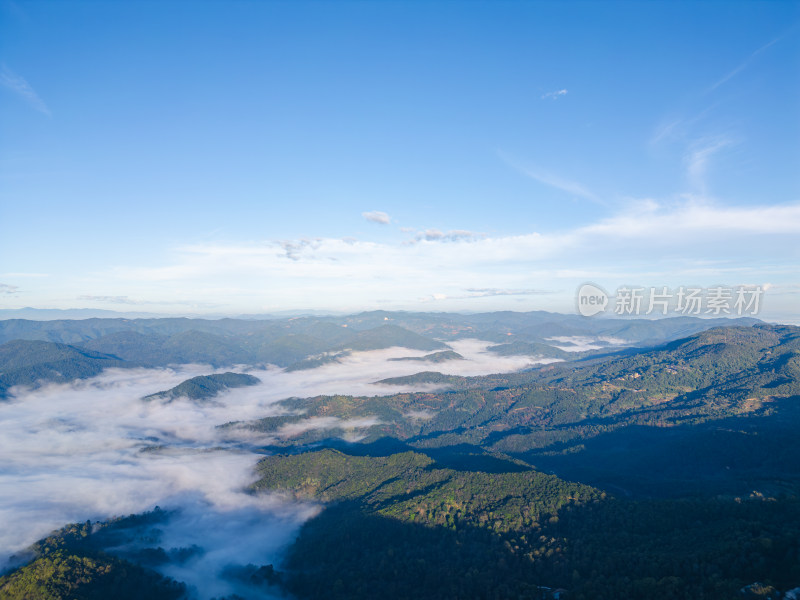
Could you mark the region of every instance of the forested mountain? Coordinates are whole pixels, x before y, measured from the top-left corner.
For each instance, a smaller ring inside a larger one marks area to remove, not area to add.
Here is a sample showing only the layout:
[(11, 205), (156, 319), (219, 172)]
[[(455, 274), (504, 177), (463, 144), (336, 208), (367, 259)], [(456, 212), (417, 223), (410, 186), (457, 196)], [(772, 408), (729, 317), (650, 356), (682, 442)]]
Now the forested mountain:
[(64, 382), (96, 376), (105, 368), (133, 366), (131, 364), (116, 357), (86, 349), (78, 348), (67, 345), (40, 341), (17, 340), (0, 345), (0, 399), (4, 398), (11, 386), (32, 386), (41, 381)]
[[(751, 325), (759, 321), (751, 318), (729, 319), (704, 319), (693, 317), (678, 317), (655, 320), (602, 318), (594, 319), (539, 311), (526, 313), (504, 312), (467, 315), (448, 313), (416, 313), (376, 311), (341, 317), (307, 317), (259, 320), (233, 319), (190, 319), (184, 318), (134, 319), (97, 318), (74, 320), (34, 321), (22, 319), (0, 319), (0, 343), (16, 339), (49, 341), (74, 345), (82, 345), (101, 339), (89, 348), (142, 362), (165, 343), (165, 338), (189, 332), (197, 332), (232, 339), (255, 360), (270, 362), (266, 357), (289, 353), (292, 347), (302, 349), (288, 364), (314, 354), (342, 349), (367, 350), (397, 345), (425, 350), (442, 349), (441, 341), (474, 338), (505, 344), (516, 342), (542, 343), (538, 350), (552, 352), (555, 345), (570, 345), (569, 341), (556, 341), (551, 338), (577, 336), (613, 339), (636, 345), (648, 345), (687, 336), (709, 328), (733, 325)], [(123, 336), (115, 335), (133, 332), (141, 336)], [(410, 336), (409, 331), (423, 337)]]
[[(325, 415), (348, 420), (374, 417), (376, 424), (364, 431), (366, 442), (389, 436), (420, 449), (468, 445), (515, 456), (543, 468), (578, 474), (583, 464), (597, 464), (590, 478), (584, 469), (582, 477), (598, 486), (602, 472), (612, 476), (608, 483), (661, 495), (668, 489), (687, 490), (717, 478), (715, 485), (740, 492), (752, 484), (776, 485), (782, 472), (800, 476), (800, 455), (792, 441), (792, 430), (800, 421), (796, 398), (800, 395), (800, 327), (762, 325), (754, 327), (713, 329), (643, 353), (546, 366), (523, 373), (466, 378), (425, 372), (416, 376), (384, 380), (380, 383), (438, 383), (448, 388), (439, 392), (398, 394), (385, 397), (328, 396), (286, 400), (281, 404), (296, 422)], [(242, 425), (275, 436), (273, 443), (280, 446), (317, 443), (345, 431), (309, 429), (288, 437), (280, 435), (288, 417), (270, 417)], [(683, 460), (669, 470), (670, 457), (699, 451), (714, 449), (688, 465)], [(648, 464), (663, 467), (664, 477), (646, 477)], [(761, 429), (768, 435), (755, 441), (748, 433)], [(643, 458), (655, 455), (663, 458), (649, 463)], [(754, 454), (753, 444), (762, 449)]]
[(170, 364), (185, 364), (189, 363), (208, 364), (217, 367), (255, 362), (253, 354), (242, 346), (235, 338), (196, 330), (190, 330), (167, 336), (156, 334), (147, 335), (131, 331), (119, 332), (84, 342), (79, 346), (117, 356), (123, 359), (145, 366), (162, 366)]
[(149, 514), (120, 519), (107, 523), (87, 523), (69, 525), (38, 542), (31, 550), (34, 555), (33, 560), (24, 566), (0, 578), (0, 597), (4, 600), (106, 600), (112, 598), (122, 600), (180, 600), (188, 597), (186, 586), (163, 576), (149, 568), (105, 552), (107, 547), (117, 545), (123, 539), (131, 539), (131, 532), (141, 528), (144, 524), (157, 522), (166, 516), (161, 510)]
[(569, 358), (571, 353), (554, 346), (537, 342), (514, 341), (516, 342), (497, 344), (489, 347), (488, 350), (496, 354), (503, 356), (523, 355), (534, 356), (540, 356), (546, 358), (557, 358), (562, 359)]
[[(555, 598), (555, 589), (562, 588), (561, 597), (579, 600), (623, 598), (637, 599), (698, 597), (723, 600), (737, 597), (775, 597), (800, 581), (800, 503), (796, 497), (736, 499), (631, 500), (613, 498), (597, 490), (519, 467), (517, 463), (497, 460), (491, 466), (444, 468), (424, 455), (412, 452), (385, 454), (376, 450), (362, 457), (329, 450), (264, 458), (260, 464), (256, 489), (288, 490), (302, 498), (311, 497), (326, 501), (330, 507), (305, 525), (284, 566), (286, 587), (301, 598), (510, 598)], [(746, 586), (763, 591), (763, 596), (740, 595)]]
[(408, 357), (390, 358), (389, 361), (414, 361), (432, 363), (439, 363), (451, 360), (464, 360), (463, 356), (451, 350), (446, 350), (425, 355), (421, 357)]
[(194, 400), (210, 399), (227, 389), (257, 385), (261, 381), (252, 375), (227, 372), (223, 373), (194, 377), (168, 390), (146, 396), (144, 400), (154, 400), (158, 399), (169, 400), (184, 397)]
[[(397, 395), (384, 398), (324, 397), (284, 402), (301, 419), (323, 414), (349, 419), (371, 415), (380, 420), (360, 444), (332, 444), (339, 449), (269, 457), (260, 462), (258, 488), (281, 489), (330, 503), (322, 514), (305, 525), (285, 564), (287, 588), (304, 598), (461, 598), (554, 597), (556, 587), (567, 598), (778, 598), (800, 583), (800, 454), (794, 441), (800, 422), (800, 327), (764, 326), (710, 330), (649, 351), (546, 367), (525, 373), (471, 378), (425, 376), (450, 387), (450, 391)], [(534, 468), (554, 469), (569, 479), (602, 484), (606, 491), (584, 487), (577, 491), (555, 476), (546, 484)], [(308, 431), (278, 444), (325, 443), (332, 432)], [(264, 419), (250, 426), (265, 431), (280, 431), (280, 423)]]

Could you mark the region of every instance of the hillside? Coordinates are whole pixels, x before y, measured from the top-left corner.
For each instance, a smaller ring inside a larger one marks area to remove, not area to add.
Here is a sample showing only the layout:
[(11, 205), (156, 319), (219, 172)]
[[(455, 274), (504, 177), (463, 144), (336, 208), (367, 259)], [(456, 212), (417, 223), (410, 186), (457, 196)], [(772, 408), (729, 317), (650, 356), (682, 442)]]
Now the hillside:
[(442, 343), (395, 325), (382, 325), (373, 329), (358, 332), (355, 336), (340, 345), (341, 349), (347, 349), (357, 351), (363, 351), (381, 349), (393, 347), (400, 347), (428, 351), (447, 347)]
[(501, 356), (521, 355), (548, 358), (555, 358), (564, 359), (575, 355), (560, 349), (552, 345), (536, 342), (515, 341), (510, 343), (498, 344), (489, 347), (488, 351), (492, 352)]
[(96, 376), (105, 368), (116, 367), (128, 367), (136, 365), (110, 355), (66, 345), (41, 341), (15, 340), (0, 345), (0, 398), (6, 397), (9, 389), (14, 386), (35, 386), (43, 382), (55, 382), (59, 383)]
[(0, 578), (0, 597), (4, 600), (105, 600), (111, 598), (122, 600), (138, 600), (144, 598), (155, 600), (182, 600), (188, 597), (186, 586), (163, 576), (150, 569), (106, 552), (107, 547), (122, 541), (119, 535), (127, 529), (135, 528), (143, 522), (160, 520), (162, 513), (157, 512), (107, 523), (87, 523), (68, 525), (35, 544), (32, 550), (34, 557), (31, 562)]
[(451, 350), (446, 350), (425, 355), (421, 357), (406, 357), (390, 358), (389, 361), (413, 361), (433, 363), (440, 363), (452, 360), (464, 360), (464, 357), (456, 352)]
[[(305, 526), (287, 561), (287, 588), (302, 598), (332, 598), (401, 597), (444, 598), (507, 595), (530, 595), (538, 593), (541, 575), (531, 568), (526, 552), (508, 552), (509, 545), (519, 546), (519, 532), (535, 530), (564, 507), (596, 501), (601, 497), (598, 491), (507, 463), (509, 472), (458, 471), (441, 467), (424, 454), (409, 452), (380, 456), (354, 456), (330, 449), (296, 455), (270, 456), (260, 461), (255, 489), (290, 491), (300, 498), (313, 498), (334, 504)], [(338, 549), (332, 552), (337, 537)]]
[(571, 599), (703, 597), (714, 600), (736, 597), (739, 590), (763, 577), (770, 581), (764, 588), (789, 590), (800, 575), (796, 558), (800, 505), (796, 498), (769, 502), (753, 500), (620, 501), (591, 488), (525, 469), (512, 462), (496, 460), (491, 471), (473, 467), (445, 468), (424, 454), (413, 452), (383, 453), (376, 447), (362, 456), (330, 450), (267, 457), (260, 462), (255, 490), (288, 491), (300, 498), (322, 499), (328, 507), (303, 528), (283, 567), (286, 589), (303, 599), (409, 598), (554, 598), (553, 589), (562, 587)]
[(168, 390), (146, 396), (144, 400), (171, 400), (184, 397), (194, 400), (203, 400), (212, 398), (227, 389), (257, 385), (261, 381), (252, 375), (229, 372), (224, 373), (193, 377)]
[(167, 336), (156, 334), (144, 334), (132, 331), (119, 332), (81, 343), (81, 347), (117, 356), (122, 359), (148, 366), (164, 366), (172, 364), (186, 364), (190, 363), (207, 364), (217, 367), (257, 362), (255, 356), (241, 345), (237, 339), (208, 332), (190, 330)]
[[(551, 365), (523, 373), (465, 378), (424, 372), (413, 376), (381, 380), (382, 384), (435, 383), (450, 388), (440, 392), (405, 393), (382, 397), (325, 396), (283, 401), (283, 407), (299, 421), (324, 416), (344, 419), (375, 419), (375, 424), (361, 431), (367, 442), (390, 436), (421, 450), (469, 445), (515, 456), (536, 465), (598, 485), (612, 484), (643, 493), (663, 495), (701, 492), (708, 482), (732, 493), (751, 490), (753, 485), (773, 490), (780, 485), (781, 473), (800, 474), (800, 460), (791, 439), (792, 427), (800, 423), (800, 379), (797, 375), (800, 327), (762, 325), (754, 327), (710, 330), (650, 351), (565, 364)], [(318, 443), (343, 432), (310, 429), (297, 437), (273, 440), (277, 446)], [(256, 431), (277, 432), (281, 424), (268, 418), (249, 424)], [(647, 464), (659, 464), (665, 475), (654, 488), (656, 476), (648, 476)], [(765, 450), (754, 454), (752, 432), (769, 433), (756, 444)], [(669, 457), (683, 455), (682, 467), (668, 468)], [(754, 465), (762, 465), (758, 477), (754, 476)], [(753, 462), (752, 457), (765, 455), (763, 460)], [(595, 463), (597, 470), (583, 467)]]

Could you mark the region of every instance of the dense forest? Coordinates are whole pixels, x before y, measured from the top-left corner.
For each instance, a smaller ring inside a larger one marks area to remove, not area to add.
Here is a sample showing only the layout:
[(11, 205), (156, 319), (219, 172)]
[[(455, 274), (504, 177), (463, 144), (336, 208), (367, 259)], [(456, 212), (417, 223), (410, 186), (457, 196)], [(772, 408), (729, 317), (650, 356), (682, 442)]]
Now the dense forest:
[(800, 578), (800, 497), (762, 498), (618, 499), (598, 490), (497, 461), (490, 470), (475, 471), (440, 468), (428, 458), (411, 452), (384, 456), (352, 456), (325, 450), (306, 454), (267, 457), (260, 464), (256, 488), (289, 489), (302, 497), (310, 496), (330, 502), (330, 508), (305, 525), (285, 564), (285, 581), (289, 590), (303, 598), (551, 598), (557, 588), (573, 599), (730, 598), (746, 596), (739, 591), (751, 585), (753, 597), (773, 597), (796, 586)]
[(57, 600), (61, 599), (88, 600), (105, 600), (112, 598), (123, 600), (138, 600), (145, 598), (156, 600), (178, 600), (186, 597), (186, 589), (184, 585), (161, 575), (137, 561), (131, 561), (110, 554), (104, 550), (120, 542), (121, 536), (127, 539), (132, 531), (163, 520), (167, 515), (163, 511), (157, 510), (148, 514), (131, 516), (104, 523), (81, 523), (67, 526), (35, 544), (31, 550), (33, 560), (0, 579), (0, 598), (11, 600)]

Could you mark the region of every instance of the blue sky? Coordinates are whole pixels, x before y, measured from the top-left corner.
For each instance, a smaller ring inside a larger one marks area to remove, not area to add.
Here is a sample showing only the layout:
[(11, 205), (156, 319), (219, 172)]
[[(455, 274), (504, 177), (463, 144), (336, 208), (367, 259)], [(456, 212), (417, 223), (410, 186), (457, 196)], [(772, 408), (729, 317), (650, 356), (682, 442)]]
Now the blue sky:
[(574, 291), (586, 280), (605, 286), (766, 285), (764, 308), (776, 319), (800, 317), (800, 2), (58, 2), (1, 0), (0, 5), (0, 307), (89, 308), (167, 313), (230, 314), (312, 309), (513, 310), (574, 310)]

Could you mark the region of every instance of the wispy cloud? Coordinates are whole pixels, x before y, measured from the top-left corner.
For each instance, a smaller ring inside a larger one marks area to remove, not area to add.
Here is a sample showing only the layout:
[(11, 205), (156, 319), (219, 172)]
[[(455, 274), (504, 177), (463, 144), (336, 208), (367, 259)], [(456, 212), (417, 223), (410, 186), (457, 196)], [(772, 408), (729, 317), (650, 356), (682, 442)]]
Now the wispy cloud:
[(381, 211), (370, 211), (368, 212), (363, 212), (362, 215), (366, 220), (374, 223), (383, 224), (390, 224), (391, 220), (390, 216), (386, 213)]
[(498, 150), (497, 155), (507, 164), (522, 174), (535, 180), (543, 184), (584, 199), (600, 204), (605, 204), (601, 199), (583, 185), (575, 181), (570, 180), (546, 171), (537, 167), (523, 165), (503, 152)]
[(553, 91), (546, 93), (541, 96), (541, 99), (547, 99), (556, 100), (563, 96), (568, 95), (568, 89), (561, 89), (559, 90)]
[(708, 139), (701, 139), (692, 144), (689, 149), (684, 158), (688, 180), (694, 190), (702, 193), (706, 193), (706, 177), (710, 160), (717, 153), (724, 148), (733, 144), (733, 140), (726, 137), (717, 137)]
[(484, 297), (507, 296), (518, 296), (541, 295), (554, 293), (553, 290), (537, 289), (510, 289), (488, 288), (467, 288), (467, 292), (473, 297)]
[(559, 177), (551, 173), (530, 169), (524, 169), (525, 174), (541, 183), (574, 195), (594, 202), (601, 203), (597, 196), (580, 183)]
[(677, 117), (673, 115), (672, 117), (663, 119), (655, 128), (650, 140), (648, 141), (649, 145), (654, 146), (664, 141), (680, 141), (685, 140), (693, 128), (710, 114), (718, 104), (713, 102), (712, 104), (691, 117)]
[(213, 307), (214, 305), (200, 302), (183, 300), (151, 299), (146, 300), (140, 299), (135, 299), (122, 295), (115, 296), (111, 295), (79, 295), (77, 300), (110, 304), (133, 305), (133, 306), (148, 305), (175, 305), (199, 307)]
[(474, 241), (486, 237), (485, 234), (473, 232), (466, 230), (452, 230), (445, 232), (435, 229), (428, 229), (417, 233), (414, 239), (416, 241), (426, 241), (433, 242), (440, 241), (444, 242), (467, 241)]
[(0, 295), (9, 295), (19, 293), (19, 287), (7, 284), (0, 283)]
[(28, 82), (22, 77), (16, 74), (5, 65), (0, 66), (0, 85), (21, 97), (34, 109), (48, 116), (51, 116), (51, 112), (47, 106)]
[(761, 54), (769, 48), (781, 40), (783, 36), (779, 36), (756, 50), (752, 53), (742, 62), (724, 76), (709, 87), (706, 91), (706, 93), (712, 92), (743, 71)]
[(535, 289), (512, 289), (490, 288), (466, 288), (465, 293), (453, 295), (438, 293), (432, 294), (428, 297), (422, 299), (422, 301), (462, 300), (469, 299), (487, 298), (507, 296), (534, 296), (552, 294), (557, 293), (553, 290)]
[(77, 300), (83, 300), (103, 302), (119, 304), (129, 304), (133, 305), (142, 304), (145, 302), (131, 299), (127, 296), (81, 295)]
[(651, 145), (655, 145), (665, 140), (669, 140), (678, 137), (679, 133), (684, 125), (684, 120), (680, 118), (676, 118), (674, 119), (660, 122), (656, 127), (648, 143)]

